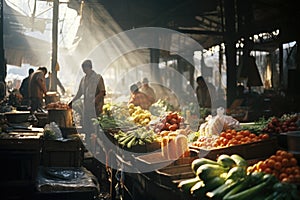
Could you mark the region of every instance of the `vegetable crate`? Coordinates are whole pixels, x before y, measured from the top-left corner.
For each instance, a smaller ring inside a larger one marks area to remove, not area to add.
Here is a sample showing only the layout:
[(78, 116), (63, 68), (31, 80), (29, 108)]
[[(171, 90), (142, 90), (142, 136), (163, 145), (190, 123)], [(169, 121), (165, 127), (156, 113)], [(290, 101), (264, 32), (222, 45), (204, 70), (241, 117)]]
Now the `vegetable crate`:
[(72, 139), (68, 140), (44, 140), (42, 150), (42, 165), (46, 167), (79, 167), (82, 165), (83, 155), (82, 142), (78, 139)]
[(234, 154), (238, 154), (247, 160), (250, 160), (264, 158), (268, 157), (275, 153), (278, 148), (278, 145), (277, 138), (270, 138), (270, 139), (244, 144), (227, 147), (214, 149), (202, 149), (198, 147), (190, 146), (190, 148), (198, 151), (199, 153), (199, 158), (204, 157), (210, 159), (216, 160), (219, 155), (223, 154), (227, 154), (229, 155)]
[(9, 183), (17, 183), (21, 184), (27, 182), (34, 182), (37, 175), (37, 170), (40, 163), (40, 159), (41, 141), (40, 139), (0, 139), (0, 150), (1, 168), (1, 172), (0, 174), (1, 178), (0, 182), (6, 185)]

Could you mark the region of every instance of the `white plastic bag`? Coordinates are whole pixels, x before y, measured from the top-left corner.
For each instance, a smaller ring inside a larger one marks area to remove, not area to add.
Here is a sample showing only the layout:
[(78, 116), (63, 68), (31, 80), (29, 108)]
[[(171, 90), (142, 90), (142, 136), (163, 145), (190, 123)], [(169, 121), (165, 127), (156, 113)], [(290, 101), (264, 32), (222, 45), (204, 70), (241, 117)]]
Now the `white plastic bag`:
[(54, 122), (50, 122), (50, 124), (46, 124), (44, 128), (44, 136), (48, 139), (62, 139), (63, 137), (62, 138), (62, 133), (60, 129), (56, 123)]
[(206, 118), (207, 122), (201, 125), (200, 128), (200, 135), (207, 136), (219, 135), (223, 130), (230, 129), (234, 129), (239, 128), (239, 121), (230, 116), (228, 116), (224, 114), (225, 112), (224, 108), (221, 107), (217, 109), (217, 115), (213, 117), (211, 116), (209, 116)]

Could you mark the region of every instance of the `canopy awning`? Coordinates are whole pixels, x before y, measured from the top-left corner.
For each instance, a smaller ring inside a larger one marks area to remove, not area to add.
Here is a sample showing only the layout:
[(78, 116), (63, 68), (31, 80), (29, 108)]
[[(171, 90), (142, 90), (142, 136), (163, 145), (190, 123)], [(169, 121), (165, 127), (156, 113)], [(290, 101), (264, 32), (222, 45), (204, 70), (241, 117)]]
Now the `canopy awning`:
[(5, 56), (7, 64), (18, 66), (20, 66), (23, 64), (29, 64), (35, 66), (39, 66), (43, 65), (45, 66), (50, 63), (51, 54), (50, 56), (51, 47), (51, 43), (38, 39), (28, 36), (23, 35), (23, 34), (16, 33), (14, 34), (5, 36), (4, 39), (4, 44)]

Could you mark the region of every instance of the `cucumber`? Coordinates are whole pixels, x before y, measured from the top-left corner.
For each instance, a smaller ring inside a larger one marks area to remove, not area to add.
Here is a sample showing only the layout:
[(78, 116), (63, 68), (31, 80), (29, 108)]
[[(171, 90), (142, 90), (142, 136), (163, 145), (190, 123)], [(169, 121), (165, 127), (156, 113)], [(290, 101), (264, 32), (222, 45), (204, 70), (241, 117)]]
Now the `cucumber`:
[(178, 184), (178, 188), (182, 191), (186, 193), (190, 193), (191, 188), (197, 183), (202, 181), (198, 178), (200, 177), (194, 177), (194, 178), (183, 180)]
[(240, 184), (241, 181), (239, 181), (227, 180), (225, 183), (214, 189), (213, 190), (206, 193), (206, 196), (212, 199), (222, 199), (229, 191), (235, 187)]
[(238, 166), (231, 168), (228, 172), (226, 178), (227, 179), (238, 180), (245, 177), (246, 175), (246, 169), (243, 167)]
[(226, 169), (219, 165), (209, 164), (202, 164), (197, 170), (196, 175), (202, 180), (206, 182), (211, 179), (217, 176), (219, 176), (223, 173), (227, 171)]
[(210, 191), (220, 186), (225, 183), (225, 179), (217, 176), (218, 177), (215, 177), (204, 184), (204, 187), (194, 188), (194, 186), (191, 190), (191, 194), (196, 197), (201, 197), (201, 199), (207, 197), (205, 196), (206, 192)]
[(247, 161), (239, 155), (238, 154), (234, 154), (230, 156), (235, 162), (237, 166), (243, 167), (247, 167), (248, 165)]
[(193, 172), (196, 173), (198, 168), (202, 165), (207, 164), (220, 165), (217, 162), (206, 158), (198, 158), (192, 161), (194, 162), (191, 163), (191, 167)]
[(227, 154), (224, 154), (220, 155), (217, 159), (217, 163), (218, 163), (224, 167), (227, 168), (225, 167), (231, 168), (235, 166), (236, 166), (236, 162), (228, 155)]

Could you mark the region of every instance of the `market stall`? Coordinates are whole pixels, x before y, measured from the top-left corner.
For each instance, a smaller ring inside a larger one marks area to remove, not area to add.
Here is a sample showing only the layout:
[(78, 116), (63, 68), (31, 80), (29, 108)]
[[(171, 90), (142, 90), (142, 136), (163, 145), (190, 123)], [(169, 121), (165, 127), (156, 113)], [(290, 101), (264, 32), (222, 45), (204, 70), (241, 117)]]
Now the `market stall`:
[[(77, 128), (73, 126), (73, 120), (72, 115), (67, 115), (72, 111), (59, 101), (54, 104), (48, 104), (47, 110), (50, 114), (46, 113), (47, 118), (41, 128), (39, 126), (38, 119), (32, 120), (36, 116), (27, 111), (9, 110), (1, 114), (0, 150), (1, 166), (1, 198), (8, 199), (51, 199), (55, 198), (62, 199), (66, 198), (79, 199), (93, 199), (99, 195), (99, 186), (98, 179), (85, 166), (85, 148), (80, 131), (80, 127)], [(50, 113), (54, 111), (54, 116)]]
[[(247, 182), (257, 175), (258, 179), (250, 184), (252, 188), (265, 188), (270, 198), (276, 197), (280, 191), (284, 190), (283, 194), (293, 199), (298, 198), (299, 188), (299, 151), (295, 150), (291, 140), (284, 142), (281, 138), (289, 135), (294, 137), (299, 131), (299, 116), (295, 114), (287, 114), (278, 119), (273, 118), (265, 119), (250, 123), (241, 123), (230, 116), (222, 115), (211, 116), (199, 125), (199, 130), (192, 130), (180, 112), (166, 110), (155, 116), (150, 112), (131, 105), (114, 105), (110, 104), (104, 106), (105, 113), (95, 121), (99, 123), (99, 143), (99, 148), (109, 149), (107, 165), (110, 169), (111, 185), (111, 197), (118, 197), (122, 196), (126, 199), (196, 199), (200, 197), (206, 199), (215, 199), (214, 194), (220, 199), (238, 198), (242, 195), (254, 196), (261, 193), (260, 189), (250, 192), (250, 187)], [(275, 128), (268, 133), (268, 129), (276, 124), (281, 127), (285, 124), (287, 133)], [(103, 135), (108, 138), (112, 146), (102, 145)], [(222, 193), (218, 193), (217, 186), (222, 187), (229, 186)], [(233, 189), (237, 182), (245, 186)], [(215, 180), (215, 184), (206, 182), (211, 179)], [(229, 176), (235, 177), (233, 182)], [(144, 170), (150, 167), (154, 170)], [(216, 187), (205, 186), (210, 184)], [(110, 148), (114, 145), (118, 148)]]

